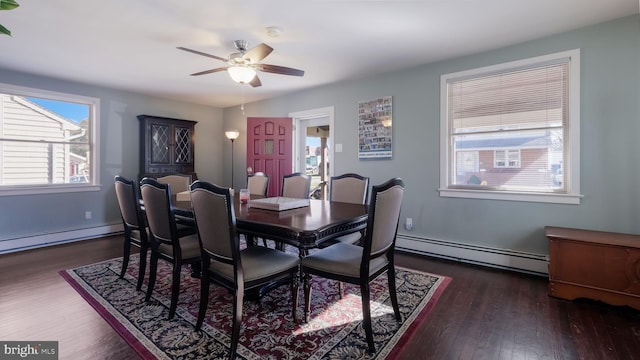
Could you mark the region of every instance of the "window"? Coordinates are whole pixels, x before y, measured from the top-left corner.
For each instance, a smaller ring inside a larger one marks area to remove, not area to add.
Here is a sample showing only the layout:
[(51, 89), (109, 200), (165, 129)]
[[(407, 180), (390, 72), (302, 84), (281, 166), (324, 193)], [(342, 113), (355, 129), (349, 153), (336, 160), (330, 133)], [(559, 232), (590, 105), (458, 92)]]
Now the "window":
[(445, 75), (441, 76), (441, 177), (440, 192), (441, 196), (579, 204), (579, 117), (580, 85), (579, 49), (559, 53)]
[(99, 100), (94, 98), (0, 84), (0, 194), (7, 195), (88, 190), (96, 190), (98, 176), (96, 135)]
[(494, 168), (520, 168), (520, 150), (494, 150)]

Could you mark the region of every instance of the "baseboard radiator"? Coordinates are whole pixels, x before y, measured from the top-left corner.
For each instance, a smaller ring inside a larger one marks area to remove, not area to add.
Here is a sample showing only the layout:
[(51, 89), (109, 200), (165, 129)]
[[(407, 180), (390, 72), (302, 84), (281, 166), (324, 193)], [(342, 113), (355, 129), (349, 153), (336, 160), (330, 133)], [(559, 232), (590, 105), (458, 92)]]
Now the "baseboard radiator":
[(431, 239), (403, 234), (398, 234), (396, 242), (396, 250), (429, 256), (485, 266), (543, 276), (548, 276), (548, 256), (546, 255), (522, 252), (516, 251), (448, 241)]
[[(548, 256), (469, 244), (398, 234), (396, 242), (396, 249), (400, 251), (441, 258), (485, 266), (544, 276), (548, 276)], [(120, 223), (96, 227), (24, 237), (0, 240), (0, 254), (15, 252), (48, 246), (79, 241), (121, 233), (124, 227)]]
[(117, 234), (123, 232), (123, 226), (121, 222), (120, 224), (107, 225), (82, 229), (43, 234), (14, 238), (4, 239), (0, 239), (0, 254), (15, 252), (48, 246), (85, 240)]

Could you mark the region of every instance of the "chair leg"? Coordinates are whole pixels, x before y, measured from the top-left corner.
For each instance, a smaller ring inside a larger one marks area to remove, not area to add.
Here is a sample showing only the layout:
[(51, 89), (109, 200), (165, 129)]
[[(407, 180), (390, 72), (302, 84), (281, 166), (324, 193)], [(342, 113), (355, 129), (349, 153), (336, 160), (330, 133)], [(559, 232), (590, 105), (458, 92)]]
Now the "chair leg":
[(375, 347), (373, 337), (372, 323), (371, 319), (370, 308), (370, 290), (368, 282), (364, 282), (360, 284), (361, 290), (362, 301), (363, 321), (363, 325), (365, 332), (368, 345), (368, 351), (371, 353), (375, 353)]
[(338, 288), (339, 298), (342, 299), (343, 297), (343, 283), (340, 281), (338, 281)]
[(196, 278), (200, 278), (202, 274), (201, 266), (201, 262), (199, 261), (191, 264), (191, 277)]
[(140, 249), (139, 268), (138, 278), (136, 286), (136, 290), (139, 291), (141, 290), (143, 281), (145, 276), (148, 247), (144, 245), (142, 245)]
[(395, 270), (392, 264), (387, 271), (388, 283), (389, 292), (396, 319), (401, 322), (402, 318), (399, 308), (399, 304), (398, 303), (396, 287)]
[(172, 280), (172, 287), (171, 302), (170, 306), (168, 319), (171, 320), (175, 315), (179, 294), (180, 281), (181, 263), (177, 261), (173, 263)]
[(237, 284), (238, 288), (236, 290), (234, 296), (233, 319), (230, 350), (229, 359), (235, 359), (239, 340), (239, 336), (240, 328), (242, 320), (243, 302), (244, 290), (244, 284)]
[(152, 250), (150, 261), (150, 271), (149, 282), (146, 295), (145, 298), (146, 303), (150, 300), (154, 287), (156, 279), (157, 267), (158, 258), (157, 254), (153, 251)]
[(200, 303), (198, 317), (195, 328), (197, 332), (200, 330), (203, 323), (206, 312), (208, 306), (209, 290), (209, 281), (208, 274), (202, 274), (201, 280)]
[(123, 244), (124, 245), (123, 252), (123, 257), (122, 266), (119, 278), (123, 278), (126, 272), (128, 265), (130, 257), (130, 241), (126, 234), (125, 237)]
[(292, 298), (292, 308), (293, 306), (292, 313), (293, 319), (296, 324), (299, 322), (297, 308), (298, 310), (298, 300), (299, 280), (298, 269), (296, 269), (294, 273), (292, 275), (293, 277), (291, 286)]
[(304, 274), (304, 298), (305, 302), (304, 315), (304, 321), (308, 323), (309, 322), (310, 310), (311, 287), (311, 275), (307, 274)]

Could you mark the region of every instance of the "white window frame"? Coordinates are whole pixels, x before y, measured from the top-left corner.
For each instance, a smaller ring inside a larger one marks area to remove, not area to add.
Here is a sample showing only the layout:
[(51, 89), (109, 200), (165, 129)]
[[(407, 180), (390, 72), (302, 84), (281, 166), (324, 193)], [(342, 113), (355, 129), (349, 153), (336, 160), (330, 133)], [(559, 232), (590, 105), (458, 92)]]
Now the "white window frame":
[[(580, 204), (580, 200), (583, 196), (580, 192), (580, 48), (567, 51), (530, 58), (442, 75), (440, 90), (441, 94), (440, 121), (441, 128), (440, 151), (440, 185), (439, 189), (440, 196), (447, 197), (502, 200), (570, 204)], [(450, 187), (453, 162), (449, 119), (447, 112), (449, 108), (448, 103), (448, 84), (453, 81), (484, 76), (549, 64), (564, 62), (568, 60), (570, 64), (569, 71), (569, 139), (565, 153), (564, 173), (567, 184), (567, 193), (520, 192), (514, 191), (499, 191), (487, 189), (475, 188), (462, 189)]]
[[(521, 168), (521, 154), (520, 149), (495, 149), (494, 152), (494, 168)], [(497, 154), (501, 152), (504, 153), (504, 164), (502, 165), (498, 164), (498, 158)], [(511, 165), (511, 159), (510, 155), (517, 154), (516, 164)]]
[(29, 195), (37, 194), (97, 191), (101, 189), (100, 181), (99, 130), (100, 99), (98, 98), (60, 92), (0, 83), (0, 93), (3, 93), (27, 97), (33, 97), (66, 102), (85, 104), (90, 106), (90, 116), (91, 120), (90, 129), (90, 137), (89, 144), (91, 160), (91, 172), (90, 183), (66, 183), (62, 184), (14, 185), (4, 186), (0, 185), (0, 196)]

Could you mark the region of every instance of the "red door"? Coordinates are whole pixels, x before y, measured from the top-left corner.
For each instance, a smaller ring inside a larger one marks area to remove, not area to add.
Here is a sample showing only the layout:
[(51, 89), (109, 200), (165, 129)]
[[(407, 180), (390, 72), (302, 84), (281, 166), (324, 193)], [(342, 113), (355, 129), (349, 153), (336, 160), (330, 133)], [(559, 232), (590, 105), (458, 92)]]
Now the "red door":
[(268, 196), (279, 196), (280, 194), (283, 175), (291, 174), (293, 161), (292, 132), (292, 118), (287, 117), (279, 118), (269, 118), (247, 117), (247, 166), (252, 168), (253, 172), (263, 172), (269, 176)]

